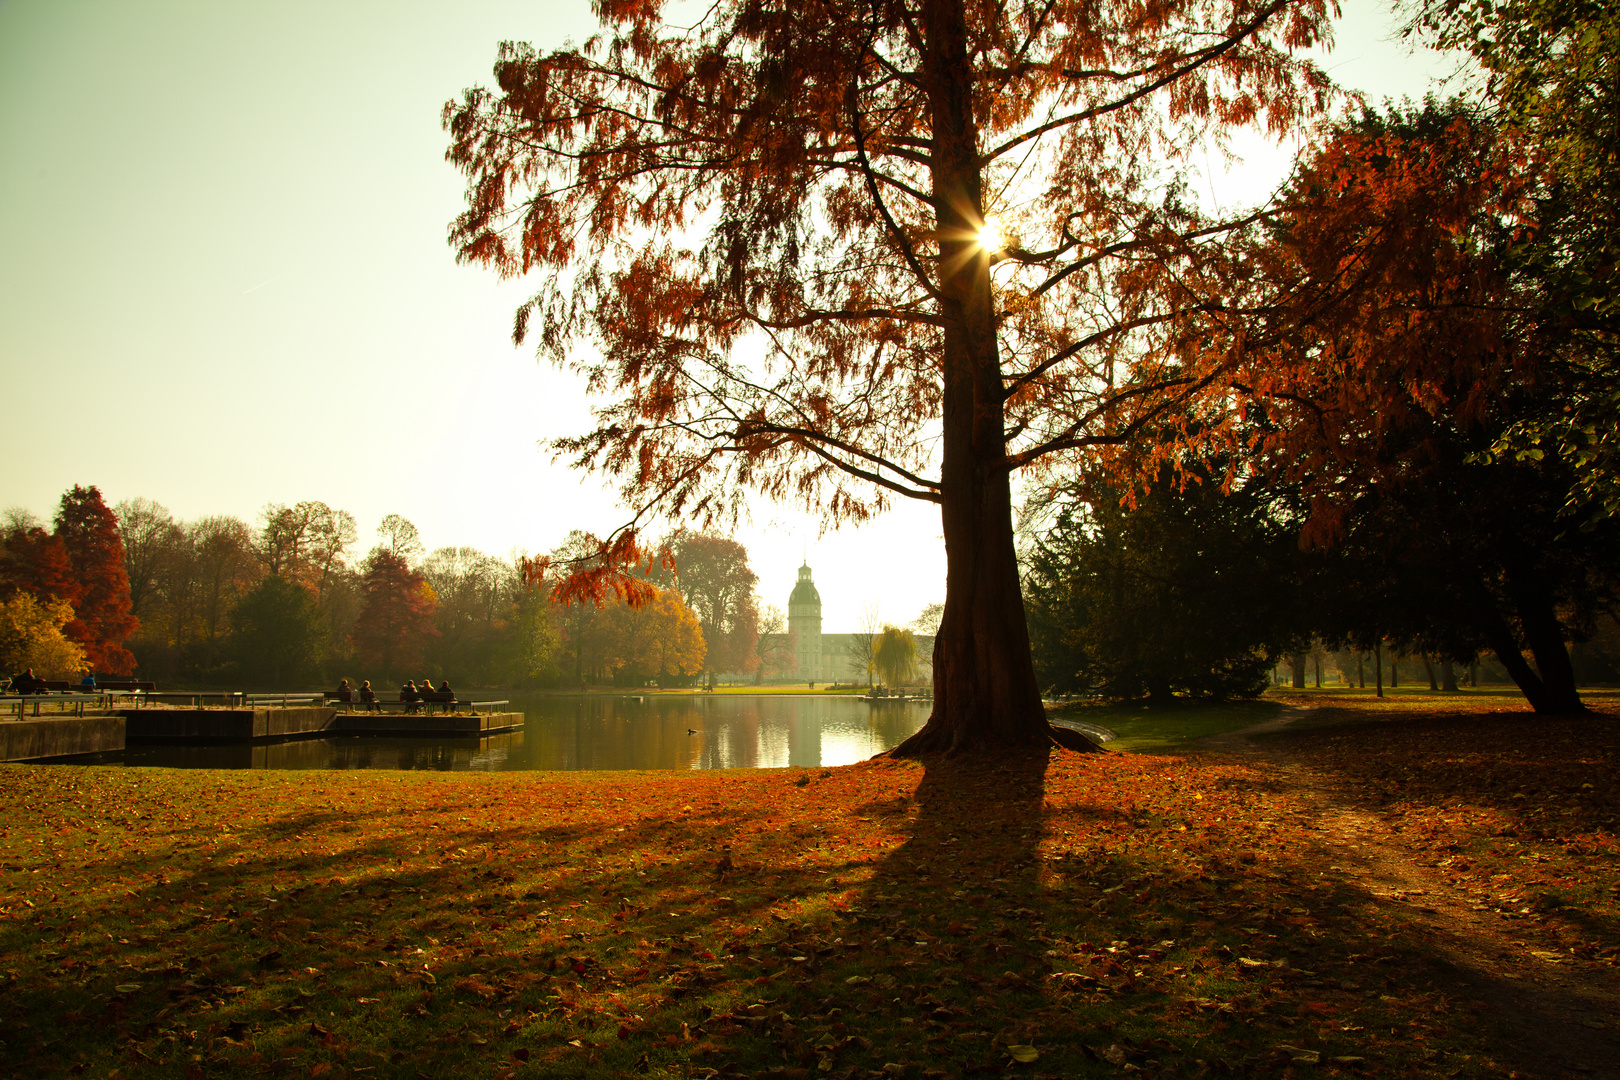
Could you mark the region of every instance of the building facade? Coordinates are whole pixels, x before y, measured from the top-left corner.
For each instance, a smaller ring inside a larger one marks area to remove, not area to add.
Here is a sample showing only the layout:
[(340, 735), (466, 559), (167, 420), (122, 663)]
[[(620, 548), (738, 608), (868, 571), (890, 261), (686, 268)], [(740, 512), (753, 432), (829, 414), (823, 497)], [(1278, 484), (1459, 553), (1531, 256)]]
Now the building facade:
[[(867, 650), (860, 648), (862, 635), (853, 633), (824, 633), (822, 627), (822, 600), (814, 583), (811, 568), (806, 563), (799, 568), (798, 579), (790, 595), (788, 605), (788, 626), (794, 645), (797, 678), (813, 682), (868, 682)], [(925, 680), (931, 677), (931, 663), (934, 635), (916, 635), (918, 677)]]

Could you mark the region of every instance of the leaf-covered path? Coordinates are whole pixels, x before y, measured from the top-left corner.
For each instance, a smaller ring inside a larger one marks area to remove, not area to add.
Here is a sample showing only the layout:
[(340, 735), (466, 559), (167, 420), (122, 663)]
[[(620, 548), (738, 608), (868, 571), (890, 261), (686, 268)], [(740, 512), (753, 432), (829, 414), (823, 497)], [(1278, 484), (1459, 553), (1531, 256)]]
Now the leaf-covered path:
[[(1612, 956), (1613, 936), (1605, 943), (1583, 942), (1582, 917), (1513, 874), (1469, 874), (1482, 861), (1493, 865), (1504, 856), (1545, 864), (1549, 855), (1487, 849), (1520, 847), (1517, 829), (1491, 815), (1484, 830), (1475, 805), (1435, 797), (1421, 773), (1436, 757), (1451, 765), (1470, 765), (1489, 791), (1493, 754), (1500, 769), (1513, 767), (1498, 756), (1516, 740), (1524, 753), (1549, 744), (1553, 754), (1586, 743), (1585, 754), (1566, 755), (1592, 768), (1583, 790), (1596, 791), (1612, 748), (1614, 720), (1545, 722), (1530, 716), (1477, 718), (1471, 730), (1457, 730), (1455, 719), (1438, 727), (1396, 706), (1383, 723), (1308, 732), (1301, 738), (1272, 738), (1318, 722), (1310, 706), (1293, 706), (1266, 722), (1203, 740), (1210, 750), (1237, 758), (1270, 775), (1291, 796), (1301, 827), (1315, 832), (1325, 871), (1361, 888), (1369, 900), (1409, 927), (1489, 1011), (1501, 1057), (1529, 1076), (1620, 1078), (1620, 985)], [(1382, 757), (1403, 761), (1407, 776), (1419, 775), (1418, 782), (1381, 787), (1377, 781), (1391, 764)], [(1600, 724), (1602, 736), (1593, 740), (1580, 724)], [(1611, 950), (1606, 962), (1594, 962), (1606, 943)], [(1602, 922), (1602, 912), (1587, 910), (1586, 918)], [(1522, 802), (1528, 796), (1516, 790), (1508, 800)], [(1424, 829), (1426, 817), (1442, 827)], [(1542, 834), (1541, 841), (1570, 838)], [(1459, 752), (1477, 759), (1460, 763)]]

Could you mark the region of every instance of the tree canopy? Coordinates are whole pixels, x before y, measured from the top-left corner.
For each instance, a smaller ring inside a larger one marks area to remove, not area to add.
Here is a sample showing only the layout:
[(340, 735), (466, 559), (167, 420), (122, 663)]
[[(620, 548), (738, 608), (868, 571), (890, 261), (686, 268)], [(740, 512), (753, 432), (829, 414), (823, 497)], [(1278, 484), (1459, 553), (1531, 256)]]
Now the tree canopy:
[(669, 25), (662, 2), (599, 4), (603, 35), (544, 56), (525, 44), (501, 45), (492, 89), (475, 88), (445, 108), (450, 160), (468, 176), (467, 206), (450, 231), (459, 258), (513, 277), (537, 271), (542, 284), (514, 318), (514, 338), (537, 337), (542, 354), (580, 370), (601, 398), (594, 430), (553, 443), (562, 455), (616, 475), (637, 516), (654, 508), (709, 523), (736, 516), (747, 491), (800, 502), (838, 521), (861, 521), (897, 495), (940, 503), (948, 564), (946, 605), (935, 648), (935, 713), (903, 753), (1045, 743), (1050, 738), (1029, 658), (1011, 524), (1010, 473), (1072, 454), (1123, 443), (1217, 384), (1222, 359), (1241, 346), (1218, 300), (1244, 266), (1216, 244), (1229, 226), (1192, 208), (1170, 170), (1212, 136), (1239, 124), (1286, 132), (1324, 104), (1328, 79), (1289, 51), (1320, 43), (1327, 29), (1325, 0), (1175, 0), (1150, 6), (1070, 0), (993, 5), (956, 0), (816, 0), (796, 4), (720, 0), (688, 28)]
[(1453, 656), (1489, 646), (1540, 712), (1581, 711), (1565, 641), (1615, 597), (1617, 519), (1592, 521), (1586, 531), (1560, 528), (1557, 517), (1580, 482), (1578, 469), (1557, 455), (1494, 456), (1490, 451), (1515, 426), (1555, 422), (1570, 406), (1558, 359), (1566, 335), (1547, 319), (1545, 282), (1517, 267), (1521, 244), (1538, 226), (1544, 195), (1529, 147), (1490, 115), (1466, 104), (1429, 102), (1425, 107), (1367, 114), (1305, 160), (1256, 263), (1279, 297), (1286, 328), (1251, 360), (1257, 381), (1266, 380), (1254, 436), (1258, 466), (1298, 485), (1309, 511), (1306, 538), (1336, 543), (1347, 539), (1382, 580), (1420, 575), (1434, 603), (1427, 613), (1387, 604), (1408, 639)]
[(55, 537), (60, 540), (72, 570), (77, 596), (72, 600), (74, 617), (65, 627), (65, 634), (84, 648), (89, 663), (95, 670), (110, 674), (131, 674), (136, 660), (123, 644), (140, 626), (131, 612), (130, 586), (125, 567), (125, 553), (116, 517), (96, 487), (75, 486), (63, 495), (55, 521)]

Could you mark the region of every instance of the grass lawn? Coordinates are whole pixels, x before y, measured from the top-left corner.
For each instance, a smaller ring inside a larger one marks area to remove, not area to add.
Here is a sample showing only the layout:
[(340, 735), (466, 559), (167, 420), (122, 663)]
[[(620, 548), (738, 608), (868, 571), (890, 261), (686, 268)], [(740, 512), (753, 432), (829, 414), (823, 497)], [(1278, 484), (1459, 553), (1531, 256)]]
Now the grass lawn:
[(1107, 749), (1138, 753), (1161, 753), (1186, 748), (1204, 737), (1244, 728), (1272, 719), (1280, 712), (1282, 705), (1276, 701), (1258, 700), (1205, 706), (1179, 702), (1170, 708), (1152, 709), (1139, 705), (1073, 704), (1049, 711), (1051, 716), (1096, 724), (1115, 732), (1119, 737), (1106, 743)]
[[(0, 765), (0, 1075), (124, 1077), (790, 1077), (1389, 1076), (1503, 1076), (1492, 1030), (1401, 914), (1328, 865), (1299, 806), (1254, 765), (1197, 754), (1062, 754), (1045, 763), (1011, 761), (932, 767), (878, 761), (842, 768), (693, 774), (224, 772)], [(1435, 842), (1466, 846), (1479, 871), (1511, 875), (1505, 887), (1556, 894), (1524, 917), (1525, 933), (1561, 934), (1575, 904), (1586, 905), (1572, 961), (1609, 972), (1616, 956), (1614, 784), (1595, 794), (1573, 778), (1616, 746), (1612, 719), (1598, 748), (1562, 733), (1568, 749), (1543, 769), (1533, 746), (1518, 753), (1535, 782), (1501, 788), (1491, 743), (1477, 758), (1458, 754), (1494, 723), (1507, 746), (1519, 721), (1488, 717), (1416, 720), (1454, 728), (1403, 744), (1413, 725), (1330, 727), (1298, 736), (1309, 751), (1436, 829)], [(1106, 726), (1181, 749), (1202, 724), (1244, 726), (1278, 706), (1264, 702), (1214, 718), (1117, 718)], [(1486, 854), (1506, 830), (1545, 861)], [(1373, 752), (1333, 742), (1359, 731)]]

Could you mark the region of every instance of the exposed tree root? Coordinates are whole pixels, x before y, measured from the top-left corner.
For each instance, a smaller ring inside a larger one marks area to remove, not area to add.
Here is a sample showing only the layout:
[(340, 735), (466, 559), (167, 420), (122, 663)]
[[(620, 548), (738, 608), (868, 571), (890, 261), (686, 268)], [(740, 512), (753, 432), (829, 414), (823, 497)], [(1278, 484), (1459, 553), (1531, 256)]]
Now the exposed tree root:
[(1002, 758), (1008, 756), (1046, 754), (1054, 747), (1077, 752), (1108, 752), (1081, 732), (1048, 724), (1044, 737), (1037, 731), (1034, 738), (1022, 745), (1011, 745), (988, 737), (951, 739), (951, 733), (931, 725), (925, 726), (893, 748), (876, 756), (905, 760), (954, 759), (968, 757)]

